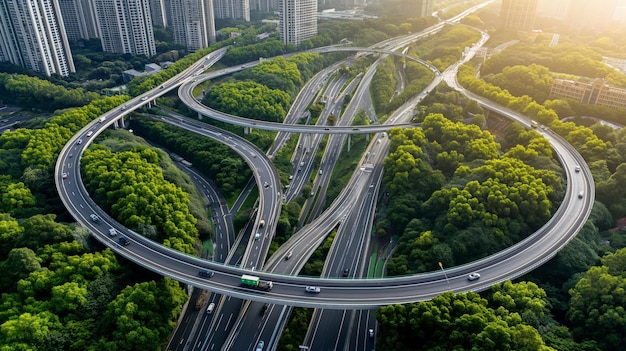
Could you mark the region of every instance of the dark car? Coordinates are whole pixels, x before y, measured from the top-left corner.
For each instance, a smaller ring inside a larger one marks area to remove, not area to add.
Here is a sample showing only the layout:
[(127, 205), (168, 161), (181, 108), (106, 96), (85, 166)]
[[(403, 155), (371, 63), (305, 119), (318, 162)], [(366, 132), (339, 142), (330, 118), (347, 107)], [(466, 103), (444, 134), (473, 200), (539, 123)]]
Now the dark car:
[(265, 303), (262, 307), (261, 311), (261, 315), (264, 315), (267, 311), (269, 307), (269, 303)]
[(349, 268), (344, 268), (343, 273), (342, 271), (342, 276), (345, 277), (347, 277), (349, 273)]
[(200, 277), (205, 278), (209, 278), (213, 277), (214, 273), (213, 271), (205, 270), (200, 270), (198, 274)]
[(124, 245), (125, 246), (129, 245), (131, 243), (129, 238), (127, 236), (123, 235), (121, 235), (118, 240), (120, 244)]

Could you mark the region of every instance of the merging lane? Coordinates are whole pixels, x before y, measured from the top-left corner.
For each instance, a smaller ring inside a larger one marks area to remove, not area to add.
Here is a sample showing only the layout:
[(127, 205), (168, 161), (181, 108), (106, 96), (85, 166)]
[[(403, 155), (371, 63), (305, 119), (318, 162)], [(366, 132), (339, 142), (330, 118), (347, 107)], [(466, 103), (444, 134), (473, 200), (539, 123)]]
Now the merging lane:
[[(484, 290), (496, 283), (521, 276), (551, 258), (582, 228), (592, 208), (594, 197), (593, 179), (589, 170), (581, 156), (567, 143), (549, 130), (540, 130), (551, 143), (565, 170), (567, 178), (567, 192), (560, 207), (550, 221), (527, 239), (506, 250), (470, 264), (447, 269), (447, 280), (442, 272), (433, 272), (407, 277), (362, 280), (358, 279), (320, 279), (290, 276), (254, 271), (255, 275), (274, 282), (274, 288), (268, 292), (259, 292), (239, 286), (240, 276), (250, 270), (210, 262), (169, 249), (128, 230), (108, 216), (89, 198), (80, 178), (79, 158), (91, 139), (128, 112), (163, 94), (164, 91), (184, 81), (187, 77), (180, 77), (163, 85), (167, 88), (158, 88), (132, 100), (124, 106), (111, 110), (84, 128), (68, 142), (62, 150), (56, 164), (55, 173), (58, 192), (64, 204), (75, 219), (93, 233), (95, 237), (120, 255), (144, 267), (187, 284), (236, 297), (259, 301), (298, 306), (343, 309), (361, 309), (396, 303), (403, 303), (427, 300), (448, 290), (459, 292)], [(263, 191), (262, 199), (267, 202), (280, 196), (278, 178), (267, 175), (256, 175), (258, 182), (272, 181), (272, 190)], [(503, 115), (529, 123), (525, 117), (481, 99), (481, 104), (497, 111)], [(209, 279), (197, 277), (200, 269), (209, 269), (215, 271), (215, 276)], [(304, 292), (304, 286), (315, 285), (321, 287), (321, 294), (311, 294)], [(481, 273), (481, 279), (469, 282), (466, 275), (475, 271)], [(131, 238), (128, 246), (121, 245), (118, 240), (121, 233)], [(112, 227), (119, 233), (116, 237), (108, 236), (108, 230)], [(89, 218), (92, 213), (100, 218), (96, 223)], [(319, 132), (308, 127), (299, 126), (309, 132)], [(86, 136), (87, 131), (94, 131), (91, 137)], [(67, 180), (61, 177), (64, 172), (68, 174)], [(576, 166), (580, 166), (580, 172), (573, 171)]]

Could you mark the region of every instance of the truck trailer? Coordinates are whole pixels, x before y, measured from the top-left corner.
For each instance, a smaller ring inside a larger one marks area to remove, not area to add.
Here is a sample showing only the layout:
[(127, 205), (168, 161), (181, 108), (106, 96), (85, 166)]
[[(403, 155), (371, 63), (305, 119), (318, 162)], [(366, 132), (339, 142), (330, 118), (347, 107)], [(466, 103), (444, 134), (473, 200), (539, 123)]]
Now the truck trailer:
[(270, 281), (265, 281), (256, 276), (246, 275), (242, 275), (240, 281), (242, 286), (253, 288), (260, 290), (267, 291), (271, 290), (274, 284)]

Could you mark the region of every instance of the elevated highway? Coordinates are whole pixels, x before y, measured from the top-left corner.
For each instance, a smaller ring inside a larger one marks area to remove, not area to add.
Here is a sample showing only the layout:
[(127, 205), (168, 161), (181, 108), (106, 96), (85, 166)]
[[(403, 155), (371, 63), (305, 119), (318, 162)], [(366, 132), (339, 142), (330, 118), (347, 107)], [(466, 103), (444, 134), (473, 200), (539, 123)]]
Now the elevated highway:
[[(79, 162), (80, 156), (92, 138), (133, 109), (160, 95), (158, 91), (177, 85), (189, 77), (178, 77), (119, 108), (110, 111), (84, 128), (65, 145), (58, 158), (55, 170), (57, 189), (63, 202), (75, 219), (93, 233), (95, 237), (120, 255), (150, 270), (197, 287), (245, 299), (297, 306), (342, 309), (356, 309), (373, 308), (383, 305), (428, 300), (446, 291), (464, 292), (486, 290), (493, 284), (518, 277), (532, 270), (552, 257), (576, 235), (590, 214), (594, 199), (594, 188), (591, 173), (581, 156), (567, 143), (549, 130), (541, 131), (552, 144), (556, 154), (564, 168), (567, 179), (567, 191), (564, 199), (553, 218), (535, 233), (523, 241), (503, 251), (478, 261), (446, 270), (446, 276), (441, 272), (432, 272), (413, 276), (379, 279), (321, 279), (274, 274), (258, 271), (252, 273), (264, 279), (274, 281), (274, 288), (268, 292), (260, 292), (241, 287), (239, 283), (240, 276), (251, 271), (210, 262), (169, 249), (125, 228), (104, 213), (90, 198), (81, 182)], [(482, 104), (516, 120), (529, 121), (525, 117), (483, 100)], [(107, 234), (110, 226), (130, 237), (130, 245), (124, 246)], [(210, 279), (198, 277), (198, 271), (202, 269), (212, 269), (216, 274)], [(322, 290), (318, 295), (305, 292), (304, 288), (310, 285), (318, 286)], [(479, 272), (482, 277), (475, 281), (467, 281), (467, 275), (471, 272)], [(92, 222), (90, 214), (98, 214), (100, 222)], [(68, 179), (62, 179), (61, 172), (68, 172)], [(306, 127), (303, 132), (318, 132)], [(95, 134), (91, 137), (86, 137), (87, 130)], [(574, 172), (576, 166), (580, 166), (580, 172)], [(85, 141), (79, 144), (78, 139)]]

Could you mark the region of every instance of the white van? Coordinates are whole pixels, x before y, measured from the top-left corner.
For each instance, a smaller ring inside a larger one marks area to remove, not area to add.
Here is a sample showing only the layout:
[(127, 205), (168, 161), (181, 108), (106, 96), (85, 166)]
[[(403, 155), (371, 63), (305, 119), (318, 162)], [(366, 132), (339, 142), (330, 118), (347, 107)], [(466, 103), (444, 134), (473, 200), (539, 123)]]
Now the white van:
[(207, 308), (206, 312), (207, 314), (211, 314), (213, 311), (215, 307), (215, 303), (210, 303)]

